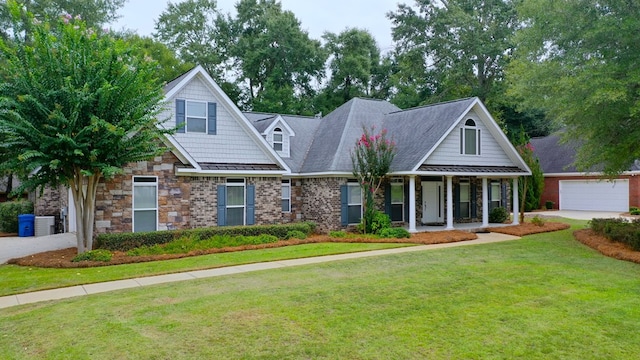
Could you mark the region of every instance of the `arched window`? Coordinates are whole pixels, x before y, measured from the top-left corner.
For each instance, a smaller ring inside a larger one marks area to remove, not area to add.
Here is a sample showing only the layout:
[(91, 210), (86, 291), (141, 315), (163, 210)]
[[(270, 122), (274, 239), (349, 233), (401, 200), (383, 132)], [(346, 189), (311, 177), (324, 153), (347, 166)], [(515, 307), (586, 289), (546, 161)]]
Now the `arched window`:
[(283, 134), (282, 129), (278, 127), (274, 129), (273, 134), (273, 146), (274, 150), (278, 151), (282, 151), (283, 149)]
[(460, 128), (460, 154), (469, 155), (481, 155), (481, 130), (476, 126), (476, 122), (472, 119), (467, 119), (464, 124), (464, 126)]

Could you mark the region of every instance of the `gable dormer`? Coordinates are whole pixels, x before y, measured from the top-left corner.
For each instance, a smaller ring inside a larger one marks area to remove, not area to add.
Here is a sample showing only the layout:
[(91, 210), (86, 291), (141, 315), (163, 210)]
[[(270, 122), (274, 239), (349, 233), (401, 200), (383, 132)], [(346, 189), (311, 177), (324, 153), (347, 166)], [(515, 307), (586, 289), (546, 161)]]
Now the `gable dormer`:
[(291, 128), (279, 114), (270, 126), (266, 128), (262, 135), (275, 151), (279, 155), (283, 158), (289, 158), (291, 153), (291, 137), (295, 136), (295, 132)]

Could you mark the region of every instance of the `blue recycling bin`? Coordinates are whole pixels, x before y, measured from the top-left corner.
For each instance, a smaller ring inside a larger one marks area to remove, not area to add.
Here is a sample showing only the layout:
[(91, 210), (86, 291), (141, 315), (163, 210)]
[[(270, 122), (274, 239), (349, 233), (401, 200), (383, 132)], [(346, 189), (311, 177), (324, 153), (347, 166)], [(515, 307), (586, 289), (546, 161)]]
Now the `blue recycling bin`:
[(18, 233), (19, 237), (27, 237), (34, 236), (35, 215), (31, 214), (22, 214), (18, 216), (18, 221), (19, 229)]

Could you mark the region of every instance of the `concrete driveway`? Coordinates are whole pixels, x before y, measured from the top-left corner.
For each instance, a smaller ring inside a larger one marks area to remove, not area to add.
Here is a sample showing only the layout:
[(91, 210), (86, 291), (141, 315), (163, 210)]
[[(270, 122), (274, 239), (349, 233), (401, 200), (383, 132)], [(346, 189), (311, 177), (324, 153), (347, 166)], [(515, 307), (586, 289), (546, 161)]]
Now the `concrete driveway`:
[(620, 212), (596, 211), (585, 211), (563, 210), (556, 211), (545, 211), (526, 213), (526, 217), (532, 217), (536, 215), (552, 216), (561, 217), (572, 219), (583, 220), (590, 220), (594, 218), (614, 218), (623, 217)]
[(0, 237), (0, 264), (4, 264), (10, 259), (47, 251), (63, 249), (77, 246), (76, 236), (75, 233), (66, 233), (60, 234), (36, 237)]

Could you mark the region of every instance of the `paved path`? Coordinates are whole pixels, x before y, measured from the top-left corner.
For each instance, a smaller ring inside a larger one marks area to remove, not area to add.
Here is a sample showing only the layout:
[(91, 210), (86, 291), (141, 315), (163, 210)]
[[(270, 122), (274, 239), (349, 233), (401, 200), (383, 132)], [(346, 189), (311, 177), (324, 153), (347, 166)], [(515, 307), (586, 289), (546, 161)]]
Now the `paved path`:
[(296, 259), (241, 265), (211, 269), (129, 279), (68, 287), (0, 297), (0, 309), (25, 304), (83, 296), (122, 289), (142, 287), (159, 284), (213, 277), (264, 270), (344, 260), (428, 250), (471, 245), (485, 244), (519, 239), (519, 237), (496, 233), (478, 233), (478, 239), (474, 240), (443, 244), (425, 245), (343, 254)]
[(36, 237), (0, 237), (0, 264), (6, 263), (9, 259), (16, 258), (47, 251), (63, 249), (77, 246), (76, 236), (75, 233), (65, 233)]

